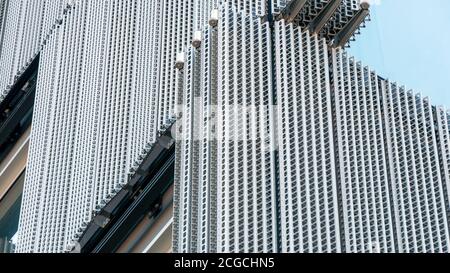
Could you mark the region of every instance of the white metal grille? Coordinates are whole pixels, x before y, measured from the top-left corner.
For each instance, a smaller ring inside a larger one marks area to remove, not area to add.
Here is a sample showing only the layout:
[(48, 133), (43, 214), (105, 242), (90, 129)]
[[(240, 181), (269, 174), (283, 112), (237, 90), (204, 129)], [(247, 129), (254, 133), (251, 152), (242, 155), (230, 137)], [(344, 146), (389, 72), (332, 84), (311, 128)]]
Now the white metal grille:
[(180, 193), (177, 197), (179, 205), (179, 227), (175, 236), (175, 251), (182, 252), (190, 251), (199, 252), (209, 251), (226, 252), (276, 252), (275, 219), (275, 178), (273, 142), (273, 128), (271, 102), (272, 83), (270, 77), (270, 39), (269, 26), (258, 18), (246, 15), (233, 6), (228, 6), (221, 9), (221, 19), (218, 28), (205, 30), (201, 50), (189, 49), (188, 59), (184, 70), (185, 76), (183, 91), (184, 95), (182, 122), (183, 139), (179, 141), (182, 154), (177, 160), (181, 165), (181, 173), (179, 177)]
[(3, 12), (4, 21), (3, 26), (4, 30), (0, 39), (0, 102), (4, 98), (17, 77), (21, 74), (39, 52), (58, 22), (56, 21), (61, 19), (66, 8), (71, 0), (45, 0), (37, 1), (27, 0), (19, 1), (10, 0), (4, 1)]
[(157, 18), (161, 7), (157, 1), (82, 1), (72, 8), (64, 23), (55, 30), (41, 54), (41, 58), (29, 164), (28, 166), (20, 228), (19, 252), (62, 252), (82, 226), (91, 219), (91, 214), (95, 207), (104, 204), (117, 188), (127, 182), (127, 172), (145, 144), (155, 140), (157, 128), (157, 76), (154, 69), (159, 62), (160, 22), (148, 18)]
[(277, 80), (278, 104), (278, 121), (280, 192), (282, 250), (286, 252), (336, 252), (340, 251), (336, 180), (336, 176), (334, 168), (334, 150), (332, 138), (332, 132), (331, 107), (328, 57), (326, 41), (315, 36), (310, 36), (308, 32), (302, 32), (300, 28), (288, 25), (282, 21), (276, 24)]
[[(155, 141), (158, 131), (178, 117), (178, 127), (175, 171), (174, 252), (395, 252), (449, 252), (448, 224), (450, 185), (450, 115), (442, 108), (433, 108), (428, 100), (380, 77), (339, 50), (331, 50), (327, 45), (327, 35), (334, 35), (354, 15), (359, 1), (345, 0), (326, 28), (324, 38), (313, 37), (304, 29), (326, 4), (323, 0), (309, 1), (296, 25), (277, 20), (272, 27), (260, 17), (267, 13), (267, 1), (133, 0), (90, 0), (69, 1), (72, 5), (64, 12), (66, 1), (8, 1), (4, 14), (3, 35), (0, 60), (0, 89), (7, 86), (34, 55), (41, 51), (41, 55), (30, 151), (19, 230), (18, 252), (63, 252), (91, 219), (93, 210), (104, 205), (119, 187), (127, 182), (128, 172), (147, 144)], [(212, 8), (220, 8), (220, 18), (217, 28), (206, 25)], [(186, 57), (183, 69), (177, 71), (174, 66), (177, 55), (182, 50)], [(198, 49), (189, 45), (198, 29), (203, 34)], [(275, 12), (279, 12), (288, 1), (271, 1)]]

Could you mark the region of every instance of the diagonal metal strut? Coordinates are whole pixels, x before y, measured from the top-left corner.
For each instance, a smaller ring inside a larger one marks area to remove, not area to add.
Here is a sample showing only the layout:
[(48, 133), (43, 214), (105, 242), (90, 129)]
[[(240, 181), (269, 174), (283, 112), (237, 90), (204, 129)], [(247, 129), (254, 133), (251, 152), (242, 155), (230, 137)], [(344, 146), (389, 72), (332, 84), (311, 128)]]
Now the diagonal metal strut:
[(340, 5), (342, 4), (343, 0), (330, 0), (327, 4), (320, 12), (318, 16), (310, 23), (309, 28), (310, 32), (313, 34), (318, 34), (332, 17)]
[(342, 47), (346, 45), (357, 30), (367, 17), (369, 15), (370, 11), (369, 12), (370, 4), (367, 2), (362, 2), (361, 4), (361, 8), (358, 12), (344, 27), (335, 37), (332, 42), (332, 47), (336, 48), (338, 47)]

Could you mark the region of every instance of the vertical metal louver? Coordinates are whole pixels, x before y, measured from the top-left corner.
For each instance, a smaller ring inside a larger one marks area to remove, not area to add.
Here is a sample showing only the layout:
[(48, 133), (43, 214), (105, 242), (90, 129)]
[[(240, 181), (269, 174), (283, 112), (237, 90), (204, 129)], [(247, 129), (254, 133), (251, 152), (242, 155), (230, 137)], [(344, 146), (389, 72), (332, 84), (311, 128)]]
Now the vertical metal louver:
[(275, 200), (274, 196), (275, 174), (273, 143), (273, 129), (271, 99), (272, 82), (270, 78), (270, 36), (268, 23), (262, 23), (258, 17), (248, 16), (231, 5), (222, 8), (220, 12), (221, 19), (217, 28), (210, 27), (204, 32), (201, 49), (188, 48), (186, 64), (180, 75), (184, 74), (184, 81), (179, 92), (184, 96), (181, 123), (182, 135), (179, 144), (180, 155), (177, 159), (179, 166), (177, 177), (176, 212), (178, 222), (175, 237), (175, 251), (182, 252), (240, 252), (276, 252)]
[(343, 249), (347, 252), (395, 252), (395, 246), (392, 205), (390, 197), (389, 172), (384, 136), (382, 94), (378, 84), (378, 76), (368, 68), (348, 57), (344, 51), (333, 51), (333, 69), (335, 92), (333, 92), (336, 122), (335, 127), (338, 150), (337, 164), (339, 171), (339, 182), (341, 190), (342, 214), (342, 220), (344, 227), (345, 245)]
[(384, 117), (388, 147), (393, 199), (396, 218), (396, 228), (399, 252), (449, 252), (449, 236), (447, 212), (445, 199), (444, 184), (448, 178), (443, 178), (441, 173), (438, 152), (436, 129), (436, 125), (434, 121), (433, 108), (428, 98), (424, 98), (390, 81), (380, 81), (382, 90), (384, 106)]
[(278, 108), (278, 135), (279, 157), (281, 225), (282, 251), (287, 252), (337, 252), (341, 250), (340, 244), (335, 166), (334, 158), (333, 127), (331, 113), (331, 99), (328, 57), (328, 49), (325, 40), (312, 36), (291, 24), (287, 25), (282, 20), (275, 25), (277, 64), (276, 70), (277, 80)]
[[(292, 25), (281, 19), (265, 20), (269, 9), (278, 15), (289, 2), (282, 0), (210, 0), (140, 0), (10, 1), (4, 7), (0, 58), (0, 90), (7, 90), (7, 86), (34, 55), (40, 52), (40, 64), (29, 157), (20, 222), (18, 252), (61, 252), (71, 247), (92, 217), (92, 212), (105, 205), (114, 193), (127, 182), (129, 172), (147, 144), (155, 141), (160, 131), (177, 120), (173, 236), (174, 252), (418, 252), (449, 252), (450, 138), (450, 114), (441, 107), (433, 107), (429, 100), (381, 77), (346, 54), (344, 50), (331, 48), (328, 43), (355, 15), (359, 8), (359, 0), (343, 0), (318, 34), (312, 36), (307, 27), (331, 1), (309, 0)], [(208, 26), (212, 9), (218, 9), (218, 17)]]
[(14, 0), (2, 0), (0, 6), (0, 12), (3, 17), (3, 26), (0, 19), (0, 32), (3, 27), (0, 39), (0, 103), (9, 91), (10, 86), (14, 83), (17, 78), (25, 69), (39, 52), (60, 20), (64, 17), (64, 11), (69, 7), (70, 0), (12, 1)]
[(42, 51), (37, 90), (35, 113), (20, 227), (20, 240), (17, 252), (62, 252), (91, 218), (92, 211), (109, 199), (116, 190), (126, 183), (129, 169), (146, 144), (155, 140), (157, 135), (158, 86), (161, 37), (161, 21), (148, 18), (159, 18), (162, 7), (158, 1), (80, 1), (67, 13), (63, 23), (55, 28)]

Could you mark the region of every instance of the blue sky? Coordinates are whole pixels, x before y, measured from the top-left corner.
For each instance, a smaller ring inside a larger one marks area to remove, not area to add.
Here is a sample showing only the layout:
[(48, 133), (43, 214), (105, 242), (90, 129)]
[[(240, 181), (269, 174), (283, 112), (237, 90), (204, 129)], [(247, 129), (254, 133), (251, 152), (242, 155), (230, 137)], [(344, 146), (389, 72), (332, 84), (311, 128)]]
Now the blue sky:
[(357, 36), (357, 41), (351, 44), (350, 53), (383, 76), (404, 85), (409, 88), (421, 93), (425, 96), (429, 96), (434, 105), (443, 105), (450, 109), (450, 0), (372, 0), (371, 15), (372, 21), (367, 23), (367, 28), (363, 29), (361, 35)]

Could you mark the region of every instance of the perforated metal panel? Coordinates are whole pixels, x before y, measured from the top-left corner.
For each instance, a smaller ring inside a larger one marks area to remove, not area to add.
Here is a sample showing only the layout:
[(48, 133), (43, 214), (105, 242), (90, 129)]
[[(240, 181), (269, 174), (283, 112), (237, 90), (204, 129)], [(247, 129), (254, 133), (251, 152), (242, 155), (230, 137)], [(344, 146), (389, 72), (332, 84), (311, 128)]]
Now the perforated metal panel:
[(391, 209), (393, 205), (390, 197), (389, 170), (388, 161), (389, 155), (386, 154), (386, 143), (384, 136), (382, 94), (379, 88), (378, 76), (368, 68), (363, 66), (352, 58), (347, 57), (346, 53), (342, 51), (337, 51), (332, 54), (334, 80), (336, 88), (333, 94), (336, 119), (336, 141), (339, 151), (337, 160), (340, 185), (341, 190), (340, 199), (342, 203), (343, 215), (341, 215), (344, 228), (345, 243), (344, 250), (348, 252), (395, 252), (394, 222), (394, 213)]
[(62, 252), (70, 244), (81, 227), (90, 221), (92, 212), (97, 206), (102, 206), (119, 187), (127, 182), (129, 169), (146, 144), (155, 140), (157, 131), (158, 76), (156, 68), (159, 63), (160, 27), (161, 22), (149, 18), (157, 18), (162, 6), (156, 1), (118, 1), (83, 1), (76, 4), (67, 15), (62, 25), (56, 28), (42, 51), (30, 152), (20, 229), (19, 252)]
[[(245, 14), (230, 6), (222, 9), (219, 25), (218, 52), (208, 50), (214, 42), (211, 28), (203, 32), (204, 39), (200, 49), (186, 48), (187, 56), (186, 66), (179, 73), (180, 84), (179, 93), (183, 94), (186, 108), (182, 115), (181, 132), (186, 133), (179, 147), (183, 154), (177, 158), (184, 174), (176, 176), (181, 195), (176, 195), (176, 216), (179, 226), (175, 226), (174, 250), (178, 252), (271, 252), (265, 246), (275, 240), (281, 252), (362, 252), (366, 253), (413, 252), (448, 252), (448, 145), (449, 141), (448, 115), (442, 107), (437, 113), (427, 100), (379, 77), (376, 73), (347, 55), (343, 49), (330, 49), (326, 37), (311, 36), (309, 32), (294, 24), (286, 24), (283, 20), (274, 22), (273, 32), (253, 16)], [(208, 129), (202, 122), (208, 121), (209, 97), (216, 93), (203, 87), (215, 88), (215, 79), (209, 77), (212, 71), (218, 71), (217, 112), (213, 117), (217, 124), (218, 151), (211, 150), (211, 142), (206, 141)], [(278, 212), (275, 224), (279, 234), (265, 233), (262, 241), (252, 231), (256, 224), (257, 230), (273, 223), (273, 218), (255, 203), (254, 199), (269, 203), (275, 196)], [(270, 103), (276, 98), (277, 104), (267, 112), (255, 112), (269, 122), (264, 129), (262, 121), (248, 116), (242, 107), (260, 107), (257, 100), (258, 88), (262, 91), (264, 101)], [(258, 138), (251, 137), (261, 130), (265, 144), (273, 145), (266, 166)], [(210, 166), (217, 166), (217, 177), (201, 177)], [(214, 241), (207, 231), (217, 229), (217, 249), (208, 248)], [(267, 40), (254, 40), (262, 33), (273, 38), (274, 46)], [(211, 197), (217, 197), (217, 211), (209, 209), (208, 205), (216, 204)], [(275, 184), (268, 183), (273, 176), (265, 176), (275, 169)], [(217, 225), (204, 221), (208, 216), (217, 219)], [(251, 183), (260, 174), (264, 183)], [(217, 184), (217, 192), (207, 186)], [(216, 55), (218, 66), (211, 65)], [(274, 79), (269, 71), (273, 64)], [(252, 218), (254, 211), (259, 216)]]
[(34, 1), (30, 0), (16, 1), (3, 1), (3, 30), (0, 47), (0, 103), (9, 91), (10, 86), (14, 83), (16, 78), (21, 74), (39, 52), (54, 29), (57, 21), (62, 18), (64, 10), (67, 6), (70, 0), (48, 0)]
[(176, 182), (179, 186), (179, 195), (176, 195), (178, 225), (176, 229), (174, 250), (178, 252), (276, 252), (275, 219), (275, 173), (273, 143), (273, 127), (271, 101), (272, 82), (270, 78), (270, 35), (268, 23), (262, 23), (258, 17), (248, 16), (233, 6), (224, 6), (220, 13), (221, 19), (217, 29), (210, 28), (203, 32), (204, 39), (200, 49), (188, 49), (186, 65), (180, 75), (184, 74), (184, 81), (180, 91), (184, 96), (181, 123), (183, 135), (179, 143), (181, 154), (177, 159), (181, 170)]
[[(329, 49), (328, 42), (359, 10), (358, 1), (345, 0), (318, 36), (311, 36), (307, 28), (329, 1), (309, 1), (294, 24), (263, 19), (269, 10), (268, 1), (130, 0), (74, 0), (63, 16), (64, 1), (9, 1), (5, 14), (0, 74), (0, 86), (10, 84), (19, 70), (34, 53), (41, 52), (41, 57), (28, 168), (20, 223), (18, 252), (61, 252), (73, 246), (94, 211), (105, 204), (127, 180), (130, 171), (161, 130), (177, 119), (178, 130), (175, 167), (173, 248), (175, 252), (404, 252), (449, 252), (448, 217), (449, 213), (450, 119), (445, 109), (432, 107), (428, 100), (380, 77), (376, 73), (347, 56), (344, 50)], [(219, 21), (217, 27), (207, 26), (212, 8), (220, 8)], [(279, 14), (288, 1), (271, 1), (273, 11)], [(175, 69), (177, 54), (184, 52), (184, 67)], [(202, 34), (197, 48), (190, 45), (197, 30)], [(36, 16), (29, 18), (23, 15), (28, 11)]]
[(393, 196), (397, 217), (398, 252), (449, 252), (449, 239), (448, 222), (443, 184), (444, 180), (441, 175), (433, 110), (429, 100), (390, 81), (381, 82), (385, 105), (385, 118), (389, 154), (391, 154), (391, 176)]
[(316, 36), (312, 36), (292, 24), (287, 25), (282, 20), (275, 25), (277, 64), (276, 70), (277, 78), (278, 110), (277, 128), (279, 149), (280, 197), (280, 218), (282, 245), (282, 252), (337, 252), (341, 251), (338, 218), (337, 191), (334, 156), (334, 152), (330, 81), (329, 77), (328, 50), (325, 39), (320, 39)]

